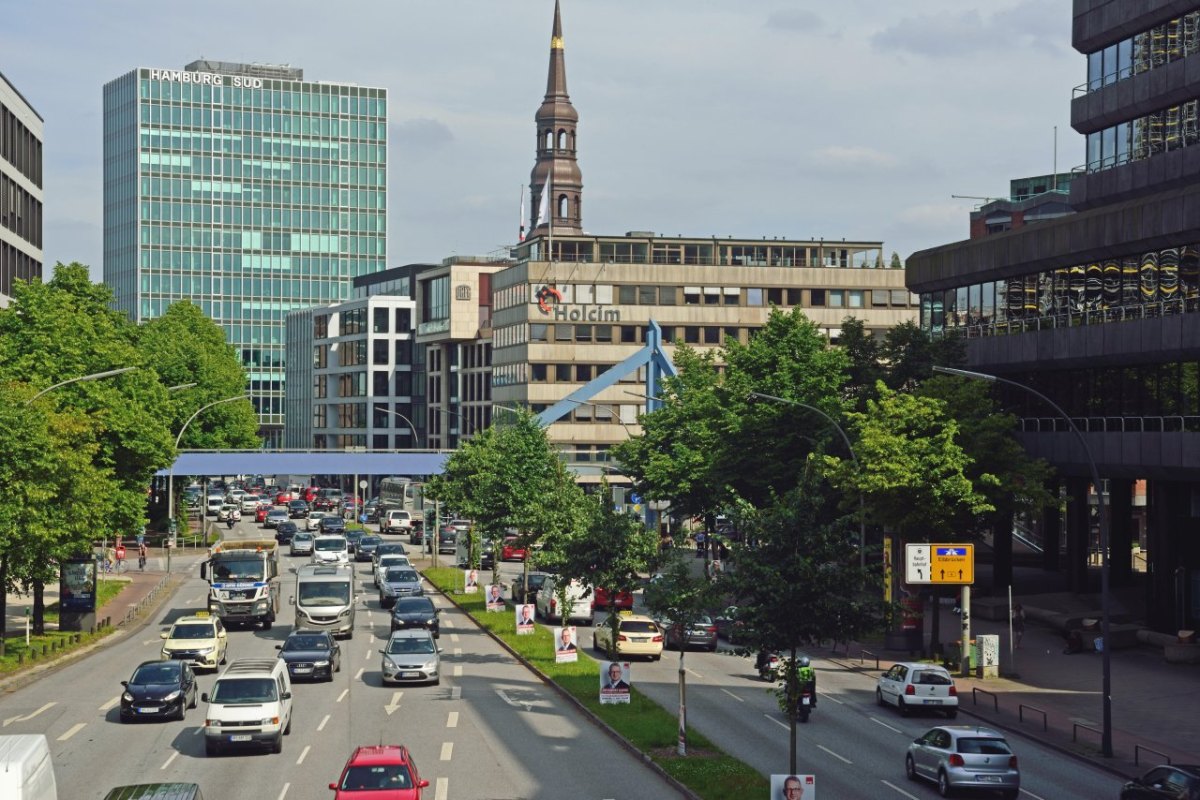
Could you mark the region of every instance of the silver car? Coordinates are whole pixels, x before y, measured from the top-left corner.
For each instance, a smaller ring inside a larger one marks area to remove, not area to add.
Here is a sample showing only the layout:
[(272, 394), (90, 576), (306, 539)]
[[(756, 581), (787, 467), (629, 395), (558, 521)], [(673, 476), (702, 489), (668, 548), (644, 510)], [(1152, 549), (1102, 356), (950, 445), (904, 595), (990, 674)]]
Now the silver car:
[(301, 555), (312, 555), (314, 544), (314, 537), (311, 533), (303, 532), (297, 532), (293, 537), (290, 544), (290, 555), (294, 556)]
[(386, 646), (382, 649), (381, 676), (383, 684), (403, 682), (430, 682), (435, 685), (440, 684), (440, 649), (436, 644), (430, 631), (419, 629), (403, 629), (392, 632)]
[(936, 782), (940, 795), (945, 797), (959, 789), (988, 789), (1000, 792), (1003, 797), (1013, 800), (1019, 796), (1020, 776), (1017, 759), (1002, 734), (992, 729), (973, 726), (941, 726), (933, 728), (910, 744), (905, 761), (905, 771), (910, 780), (921, 778)]
[(393, 608), (398, 598), (404, 597), (421, 596), (424, 592), (420, 577), (416, 570), (405, 566), (388, 567), (381, 577), (379, 598), (381, 607), (385, 609)]

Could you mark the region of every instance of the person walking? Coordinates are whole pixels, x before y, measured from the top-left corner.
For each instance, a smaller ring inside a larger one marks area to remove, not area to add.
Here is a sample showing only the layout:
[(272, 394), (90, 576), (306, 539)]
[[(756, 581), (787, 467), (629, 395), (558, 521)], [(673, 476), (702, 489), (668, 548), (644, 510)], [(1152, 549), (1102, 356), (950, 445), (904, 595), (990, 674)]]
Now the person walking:
[(138, 545), (138, 562), (139, 570), (144, 572), (147, 561), (148, 551), (146, 544), (143, 542)]
[(1012, 632), (1015, 648), (1020, 648), (1022, 639), (1025, 631), (1025, 613), (1022, 605), (1018, 603), (1013, 606), (1012, 613)]

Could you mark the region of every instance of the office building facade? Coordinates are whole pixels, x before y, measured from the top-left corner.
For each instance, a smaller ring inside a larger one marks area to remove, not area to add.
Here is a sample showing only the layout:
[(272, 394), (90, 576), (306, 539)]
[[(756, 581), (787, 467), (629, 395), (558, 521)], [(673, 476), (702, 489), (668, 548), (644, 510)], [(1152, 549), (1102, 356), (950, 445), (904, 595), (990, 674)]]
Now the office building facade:
[(4, 75), (0, 72), (0, 307), (7, 306), (14, 281), (41, 278), (43, 267), (43, 119)]
[[(908, 284), (921, 297), (921, 324), (933, 333), (955, 332), (965, 336), (970, 367), (1031, 386), (1057, 402), (1082, 430), (1105, 487), (1091, 486), (1089, 461), (1062, 419), (1030, 395), (1015, 389), (1000, 396), (1022, 419), (1022, 441), (1030, 453), (1050, 461), (1063, 477), (1063, 490), (1072, 499), (1064, 523), (1053, 508), (1040, 527), (1044, 567), (1062, 572), (1066, 588), (1083, 592), (1097, 584), (1088, 567), (1099, 560), (1098, 502), (1106, 502), (1111, 519), (1110, 555), (1113, 587), (1145, 584), (1147, 622), (1162, 630), (1194, 629), (1200, 620), (1200, 216), (1193, 212), (1200, 200), (1200, 3), (1162, 0), (1128, 3), (1111, 0), (1074, 0), (1073, 45), (1087, 60), (1087, 77), (1072, 102), (1072, 126), (1085, 137), (1085, 163), (1070, 186), (1069, 203), (1076, 213), (1017, 230), (922, 251), (907, 260)], [(1147, 479), (1145, 514), (1135, 512), (1135, 483)], [(1007, 568), (998, 562), (998, 586), (1007, 583)], [(998, 535), (998, 553), (1012, 546)]]
[(248, 370), (250, 392), (267, 446), (281, 444), (284, 418), (285, 318), (289, 311), (349, 299), (354, 277), (383, 269), (386, 262), (387, 100), (386, 89), (306, 80), (299, 68), (197, 61), (180, 70), (139, 67), (104, 86), (104, 277), (115, 293), (117, 307), (139, 322), (160, 316), (173, 301), (192, 300), (225, 329)]

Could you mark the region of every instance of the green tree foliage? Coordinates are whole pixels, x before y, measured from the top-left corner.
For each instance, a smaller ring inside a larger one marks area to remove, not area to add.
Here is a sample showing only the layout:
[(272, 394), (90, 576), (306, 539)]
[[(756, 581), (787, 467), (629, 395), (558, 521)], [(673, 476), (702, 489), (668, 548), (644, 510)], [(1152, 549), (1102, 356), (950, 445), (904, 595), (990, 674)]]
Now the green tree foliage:
[(897, 251), (893, 251), (891, 255), (890, 264), (890, 269), (903, 269), (904, 267), (903, 263)]

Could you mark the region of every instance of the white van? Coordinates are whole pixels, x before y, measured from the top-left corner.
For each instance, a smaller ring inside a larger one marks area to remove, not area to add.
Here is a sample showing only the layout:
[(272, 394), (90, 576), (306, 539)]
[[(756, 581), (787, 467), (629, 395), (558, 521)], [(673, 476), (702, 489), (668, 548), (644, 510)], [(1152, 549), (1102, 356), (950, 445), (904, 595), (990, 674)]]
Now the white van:
[(332, 634), (352, 638), (355, 624), (355, 578), (353, 565), (313, 565), (309, 564), (297, 570), (296, 592), (292, 599), (295, 610), (295, 629), (327, 630)]
[(348, 540), (344, 537), (339, 535), (317, 535), (313, 541), (313, 550), (311, 556), (311, 564), (334, 565), (349, 564)]
[(410, 512), (402, 510), (388, 509), (380, 519), (380, 533), (403, 533), (409, 531), (413, 528), (412, 516)]
[(233, 661), (218, 678), (210, 692), (202, 694), (201, 699), (207, 703), (204, 732), (207, 756), (215, 756), (226, 748), (264, 746), (276, 754), (282, 752), (283, 736), (290, 734), (292, 714), (292, 692), (287, 667), (282, 659), (242, 659)]
[(225, 503), (225, 499), (223, 495), (213, 495), (211, 494), (207, 496), (206, 504), (207, 502), (206, 511), (207, 516), (217, 516), (220, 510)]
[[(566, 619), (591, 624), (593, 616), (592, 605), (593, 601), (591, 589), (579, 582), (573, 580), (566, 586), (567, 607)], [(564, 617), (559, 606), (560, 577), (551, 576), (546, 579), (538, 593), (535, 608), (538, 615), (548, 620), (561, 621)]]
[(57, 800), (56, 782), (47, 739), (44, 734), (16, 734), (0, 736), (0, 796), (6, 800)]

